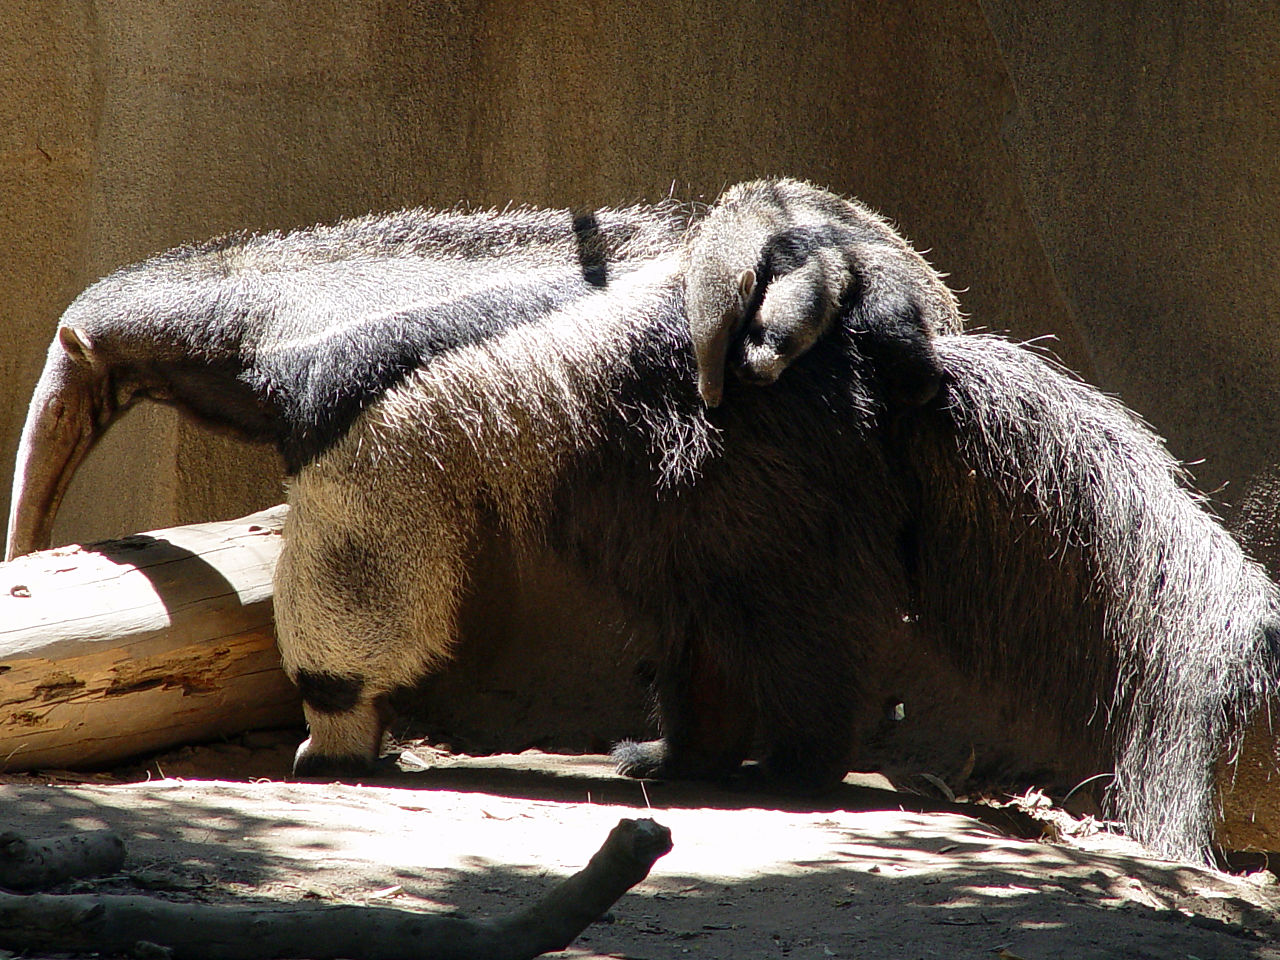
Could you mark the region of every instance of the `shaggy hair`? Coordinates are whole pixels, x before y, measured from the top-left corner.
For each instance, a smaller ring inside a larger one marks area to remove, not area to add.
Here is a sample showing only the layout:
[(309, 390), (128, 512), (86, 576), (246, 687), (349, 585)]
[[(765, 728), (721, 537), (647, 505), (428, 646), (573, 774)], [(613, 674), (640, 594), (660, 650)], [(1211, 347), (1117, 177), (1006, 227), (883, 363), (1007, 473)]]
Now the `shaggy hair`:
[[(1213, 767), (1277, 683), (1277, 590), (1203, 509), (1157, 438), (1125, 409), (1028, 350), (993, 337), (952, 334), (921, 305), (957, 313), (938, 275), (877, 218), (865, 221), (874, 243), (848, 232), (865, 210), (839, 202), (832, 231), (811, 222), (825, 205), (789, 181), (737, 188), (734, 202), (776, 203), (805, 194), (804, 229), (825, 258), (856, 279), (832, 314), (824, 307), (772, 386), (727, 377), (720, 407), (704, 405), (689, 322), (690, 258), (718, 232), (687, 229), (690, 213), (671, 205), (573, 215), (560, 210), (469, 214), (411, 211), (284, 235), (226, 238), (160, 256), (94, 284), (67, 311), (33, 402), (19, 457), (10, 552), (38, 547), (67, 480), (93, 439), (129, 404), (150, 398), (282, 451), (291, 476), (285, 544), (276, 575), (277, 630), (284, 666), (301, 687), (311, 732), (296, 761), (300, 775), (362, 768), (376, 756), (391, 699), (449, 660), (480, 543), (552, 550), (627, 611), (629, 629), (656, 652), (654, 691), (662, 740), (619, 745), (619, 768), (635, 776), (716, 777), (733, 773), (758, 743), (765, 770), (789, 784), (818, 789), (841, 778), (857, 755), (855, 727), (912, 656), (1016, 694), (1037, 733), (1063, 746), (1065, 768), (1079, 776), (1114, 768), (1108, 804), (1134, 835), (1168, 856), (1203, 857), (1214, 821)], [(753, 241), (713, 261), (730, 270), (757, 257)]]
[(921, 425), (911, 460), (921, 486), (918, 560), (920, 625), (953, 656), (1055, 712), (1063, 736), (1096, 745), (1103, 768), (1114, 767), (1108, 805), (1137, 837), (1161, 853), (1204, 856), (1216, 812), (1212, 767), (1235, 746), (1248, 718), (1276, 692), (1280, 638), (1280, 613), (1275, 586), (1190, 492), (1184, 472), (1153, 433), (1131, 411), (1025, 349), (991, 336), (941, 337), (936, 345), (947, 377), (942, 421)]

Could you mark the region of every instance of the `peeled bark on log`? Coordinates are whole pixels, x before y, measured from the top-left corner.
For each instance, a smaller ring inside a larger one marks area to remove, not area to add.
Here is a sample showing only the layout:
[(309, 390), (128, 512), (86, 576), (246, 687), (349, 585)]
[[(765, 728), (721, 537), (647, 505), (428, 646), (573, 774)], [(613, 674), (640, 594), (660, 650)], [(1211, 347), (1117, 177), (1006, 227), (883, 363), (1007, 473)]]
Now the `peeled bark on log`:
[(368, 960), (524, 960), (567, 947), (586, 926), (600, 917), (623, 893), (646, 877), (654, 862), (671, 849), (670, 830), (650, 820), (622, 819), (584, 869), (566, 879), (529, 907), (486, 921), (363, 906), (228, 906), (162, 901), (139, 896), (53, 895), (0, 895), (0, 947), (13, 950), (127, 952), (141, 943), (153, 944), (177, 960), (259, 960), (263, 957)]
[(100, 766), (151, 750), (302, 720), (297, 694), (281, 670), (273, 636), (272, 579), (287, 507), (281, 506), (235, 521), (175, 527), (88, 546), (75, 545), (29, 555), (0, 565), (0, 771)]
[(11, 831), (0, 834), (0, 887), (23, 892), (46, 889), (68, 879), (99, 876), (115, 872), (124, 863), (125, 849), (119, 836), (110, 830), (96, 830), (49, 838), (25, 838)]

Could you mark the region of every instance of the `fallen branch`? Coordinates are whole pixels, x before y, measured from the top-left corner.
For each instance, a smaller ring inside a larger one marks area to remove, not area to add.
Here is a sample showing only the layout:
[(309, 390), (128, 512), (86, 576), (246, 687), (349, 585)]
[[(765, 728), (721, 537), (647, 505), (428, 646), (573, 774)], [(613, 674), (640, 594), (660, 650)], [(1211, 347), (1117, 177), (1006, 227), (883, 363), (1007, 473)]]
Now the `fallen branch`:
[(97, 830), (52, 838), (27, 839), (13, 832), (0, 833), (0, 887), (18, 891), (31, 891), (45, 889), (67, 879), (96, 876), (113, 873), (122, 865), (125, 855), (124, 846), (118, 834), (105, 830)]
[(475, 920), (356, 905), (251, 907), (167, 902), (140, 896), (0, 894), (0, 948), (23, 951), (91, 951), (102, 953), (133, 951), (139, 943), (156, 945), (175, 960), (264, 960), (268, 958), (312, 958), (316, 960), (523, 960), (566, 948), (586, 926), (600, 917), (622, 894), (646, 877), (654, 862), (671, 849), (670, 830), (650, 820), (622, 819), (584, 869), (561, 882), (531, 906), (491, 920)]

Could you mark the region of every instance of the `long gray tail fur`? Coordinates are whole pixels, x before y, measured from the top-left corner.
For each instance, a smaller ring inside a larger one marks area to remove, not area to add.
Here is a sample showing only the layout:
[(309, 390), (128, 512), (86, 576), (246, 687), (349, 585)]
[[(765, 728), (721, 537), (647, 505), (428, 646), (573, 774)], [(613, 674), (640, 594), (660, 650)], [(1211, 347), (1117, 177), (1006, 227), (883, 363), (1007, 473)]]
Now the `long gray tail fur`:
[(948, 379), (945, 401), (954, 429), (922, 430), (917, 467), (921, 485), (919, 584), (922, 623), (950, 651), (988, 674), (1018, 682), (1029, 702), (1065, 702), (1062, 736), (1091, 742), (1114, 759), (1115, 776), (1108, 792), (1109, 807), (1135, 837), (1165, 855), (1204, 858), (1215, 816), (1214, 765), (1235, 744), (1247, 720), (1276, 692), (1280, 644), (1280, 599), (1275, 586), (1189, 491), (1186, 473), (1138, 416), (1025, 348), (991, 336), (943, 336), (936, 346)]

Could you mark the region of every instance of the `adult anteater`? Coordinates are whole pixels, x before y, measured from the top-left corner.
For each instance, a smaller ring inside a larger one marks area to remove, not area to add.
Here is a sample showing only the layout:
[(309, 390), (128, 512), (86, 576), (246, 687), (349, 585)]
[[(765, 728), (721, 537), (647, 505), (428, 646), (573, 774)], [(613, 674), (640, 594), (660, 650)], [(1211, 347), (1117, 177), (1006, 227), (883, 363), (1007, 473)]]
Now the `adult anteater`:
[[(1211, 839), (1214, 764), (1276, 682), (1277, 591), (1198, 503), (1157, 438), (1122, 407), (1028, 351), (995, 338), (959, 335), (954, 302), (930, 267), (866, 209), (786, 180), (736, 189), (731, 200), (765, 205), (762, 251), (734, 232), (709, 282), (694, 268), (718, 233), (674, 205), (570, 213), (438, 214), (417, 210), (281, 235), (230, 238), (174, 251), (120, 271), (92, 286), (66, 310), (30, 410), (15, 480), (8, 555), (44, 546), (54, 510), (77, 462), (118, 413), (142, 398), (169, 403), (248, 439), (277, 443), (292, 477), (286, 543), (277, 573), (276, 613), (284, 666), (301, 688), (312, 733), (295, 760), (299, 775), (363, 768), (377, 755), (390, 697), (448, 661), (478, 542), (500, 535), (512, 550), (553, 548), (626, 607), (635, 634), (652, 638), (658, 652), (655, 690), (663, 740), (619, 746), (620, 769), (635, 776), (712, 777), (734, 771), (761, 737), (765, 769), (784, 781), (816, 789), (849, 769), (859, 697), (897, 649), (937, 649), (968, 674), (1022, 690), (1082, 773), (1114, 767), (1110, 804), (1134, 834), (1167, 855), (1202, 856)], [(686, 302), (712, 303), (722, 298), (727, 332), (700, 313), (695, 336), (718, 341), (697, 359), (734, 370), (712, 410), (701, 399)], [(775, 280), (804, 315), (760, 311)], [(773, 341), (768, 365), (735, 337), (769, 343), (770, 323), (800, 337)], [(750, 298), (700, 289), (753, 271)]]

